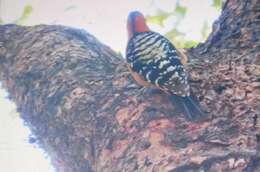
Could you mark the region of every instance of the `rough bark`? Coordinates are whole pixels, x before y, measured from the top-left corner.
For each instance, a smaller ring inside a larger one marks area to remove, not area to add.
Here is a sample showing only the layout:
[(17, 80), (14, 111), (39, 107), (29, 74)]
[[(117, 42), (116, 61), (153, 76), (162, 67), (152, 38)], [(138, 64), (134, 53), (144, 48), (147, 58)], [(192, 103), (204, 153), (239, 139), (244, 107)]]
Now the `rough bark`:
[(188, 51), (189, 57), (188, 69), (193, 90), (199, 98), (204, 109), (209, 112), (209, 117), (203, 121), (195, 122), (186, 121), (175, 109), (165, 94), (145, 91), (135, 84), (126, 68), (124, 59), (109, 48), (84, 31), (60, 26), (44, 26), (24, 27), (13, 25), (0, 26), (0, 78), (4, 86), (10, 94), (10, 98), (16, 103), (21, 116), (37, 138), (37, 142), (49, 154), (56, 169), (61, 172), (88, 172), (95, 171), (100, 172), (145, 171), (169, 171), (173, 172), (182, 171), (245, 171), (249, 172), (260, 171), (260, 69), (260, 0), (227, 0), (219, 19), (214, 25), (214, 30), (206, 42)]

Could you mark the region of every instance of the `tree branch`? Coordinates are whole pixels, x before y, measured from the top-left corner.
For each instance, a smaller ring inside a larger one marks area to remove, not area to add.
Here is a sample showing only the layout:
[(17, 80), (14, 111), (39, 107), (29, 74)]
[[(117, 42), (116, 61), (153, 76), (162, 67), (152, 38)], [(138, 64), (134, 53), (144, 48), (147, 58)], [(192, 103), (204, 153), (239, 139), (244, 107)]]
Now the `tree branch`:
[(84, 31), (61, 26), (49, 26), (43, 25), (31, 27), (25, 27), (13, 25), (0, 26), (0, 78), (4, 86), (10, 94), (11, 99), (15, 102), (21, 115), (36, 137), (39, 144), (50, 155), (53, 165), (60, 171), (72, 172), (105, 171), (202, 171), (259, 171), (260, 165), (259, 160), (260, 126), (259, 121), (260, 79), (260, 59), (259, 52), (260, 48), (259, 15), (259, 6), (256, 0), (241, 1), (237, 0), (228, 0), (219, 19), (219, 24), (205, 43), (195, 48), (189, 50), (189, 60), (188, 69), (193, 90), (199, 98), (202, 105), (210, 114), (207, 120), (194, 123), (185, 120), (175, 109), (165, 94), (145, 92), (135, 84), (125, 66), (124, 59), (115, 53), (92, 36)]

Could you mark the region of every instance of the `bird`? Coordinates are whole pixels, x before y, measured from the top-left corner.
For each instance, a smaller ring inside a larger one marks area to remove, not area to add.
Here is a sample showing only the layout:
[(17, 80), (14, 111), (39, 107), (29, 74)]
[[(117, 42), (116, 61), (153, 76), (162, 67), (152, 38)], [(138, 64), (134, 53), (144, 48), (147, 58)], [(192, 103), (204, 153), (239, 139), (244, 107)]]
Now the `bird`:
[(126, 56), (127, 66), (132, 76), (137, 83), (138, 84), (144, 87), (156, 88), (161, 90), (170, 96), (171, 99), (182, 112), (188, 120), (196, 120), (201, 118), (205, 116), (205, 113), (201, 107), (199, 102), (197, 98), (192, 94), (189, 82), (188, 81), (188, 74), (181, 59), (182, 54), (175, 47), (169, 40), (160, 34), (149, 29), (144, 16), (141, 12), (137, 11), (131, 11), (128, 16), (127, 23), (128, 39), (126, 51)]

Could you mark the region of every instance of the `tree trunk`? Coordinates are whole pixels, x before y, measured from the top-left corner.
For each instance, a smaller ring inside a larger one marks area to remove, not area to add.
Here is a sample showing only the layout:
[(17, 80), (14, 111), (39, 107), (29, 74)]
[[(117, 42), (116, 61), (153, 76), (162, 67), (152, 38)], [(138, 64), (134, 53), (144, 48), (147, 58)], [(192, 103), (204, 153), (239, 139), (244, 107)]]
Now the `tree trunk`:
[(167, 96), (162, 93), (153, 93), (145, 91), (135, 84), (127, 70), (124, 59), (85, 31), (59, 26), (43, 26), (25, 27), (13, 25), (0, 26), (0, 78), (4, 86), (10, 94), (10, 98), (15, 102), (21, 115), (36, 137), (38, 143), (49, 155), (55, 168), (60, 172), (125, 172), (139, 171), (156, 172), (207, 171), (211, 172), (220, 171), (238, 171), (255, 172), (260, 171), (260, 37), (260, 0), (227, 0), (219, 20), (215, 22), (213, 31), (206, 42), (193, 49), (188, 50), (189, 60), (187, 67), (190, 74), (190, 82), (204, 109), (209, 112), (208, 118), (199, 122), (192, 122), (185, 120), (183, 116), (177, 112)]

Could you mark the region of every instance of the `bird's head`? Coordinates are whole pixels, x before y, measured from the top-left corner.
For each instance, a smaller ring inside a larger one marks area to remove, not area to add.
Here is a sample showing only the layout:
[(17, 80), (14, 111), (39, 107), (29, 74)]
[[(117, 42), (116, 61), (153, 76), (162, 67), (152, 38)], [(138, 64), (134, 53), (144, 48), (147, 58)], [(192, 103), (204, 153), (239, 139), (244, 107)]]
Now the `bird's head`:
[(133, 35), (137, 33), (150, 31), (150, 30), (147, 25), (144, 17), (143, 14), (138, 11), (132, 11), (134, 12), (130, 12), (128, 16), (127, 26), (128, 32), (128, 39), (130, 39)]

